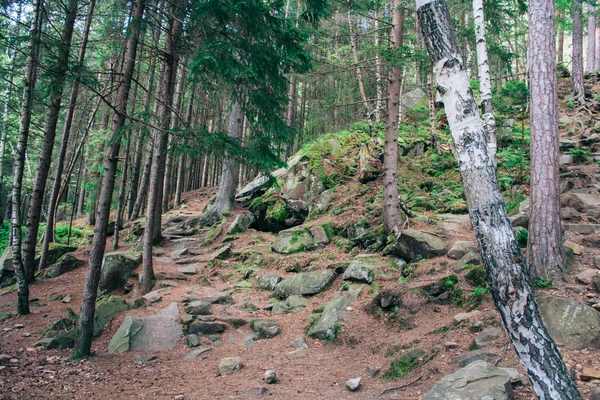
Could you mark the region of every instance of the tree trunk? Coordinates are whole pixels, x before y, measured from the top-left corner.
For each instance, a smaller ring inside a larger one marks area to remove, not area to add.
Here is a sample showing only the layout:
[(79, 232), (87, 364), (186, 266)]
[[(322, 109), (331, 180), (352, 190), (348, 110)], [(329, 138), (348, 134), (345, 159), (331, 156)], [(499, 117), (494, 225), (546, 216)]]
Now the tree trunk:
[[(69, 103), (66, 113), (59, 152), (55, 165), (55, 170), (54, 181), (49, 202), (46, 227), (44, 232), (44, 236), (41, 254), (38, 269), (40, 270), (46, 267), (49, 246), (50, 242), (54, 242), (55, 211), (58, 205), (64, 161), (66, 156), (70, 133), (78, 98), (80, 85), (80, 80), (78, 76), (74, 82), (71, 91)], [(83, 35), (82, 43), (79, 51), (77, 63), (79, 66), (83, 65), (85, 58), (89, 33), (95, 6), (95, 0), (91, 0), (88, 9)]]
[(112, 122), (110, 144), (106, 154), (102, 184), (100, 192), (98, 213), (90, 254), (80, 313), (79, 326), (79, 336), (74, 349), (75, 356), (85, 356), (90, 354), (93, 333), (95, 306), (102, 262), (106, 245), (106, 235), (112, 198), (116, 176), (122, 129), (125, 123), (128, 98), (135, 64), (139, 36), (144, 8), (144, 0), (137, 0), (132, 6), (132, 16), (128, 31), (129, 32), (120, 83), (117, 92), (117, 100)]
[(495, 163), (497, 149), (496, 138), (496, 124), (492, 104), (491, 81), (487, 49), (487, 44), (485, 28), (485, 21), (483, 5), (483, 0), (473, 0), (474, 25), (476, 37), (476, 45), (478, 74), (480, 85), (480, 90), (482, 114), (482, 118), (486, 135), (486, 139), (492, 160)]
[(596, 18), (596, 22), (597, 26), (595, 28), (595, 37), (596, 35), (595, 44), (596, 42), (595, 51), (596, 49), (595, 57), (594, 70), (597, 74), (600, 69), (600, 18)]
[[(487, 271), (487, 278), (493, 298), (514, 347), (540, 399), (576, 400), (581, 398), (554, 342), (548, 333), (539, 313), (535, 300), (530, 274), (512, 230), (499, 187), (493, 162), (486, 143), (484, 129), (462, 60), (446, 3), (439, 0), (417, 0), (417, 14), (429, 54), (433, 62), (439, 90), (442, 96), (456, 151), (472, 225), (481, 255)], [(545, 7), (544, 15), (553, 16), (553, 3), (547, 0), (533, 0), (529, 2), (530, 29), (536, 26), (535, 19), (552, 30), (555, 24), (537, 16), (540, 6)], [(552, 40), (553, 35), (550, 31), (544, 38)], [(544, 56), (553, 59), (554, 51)], [(547, 72), (554, 74), (554, 69)]]
[(66, 6), (66, 18), (61, 37), (61, 41), (53, 71), (49, 94), (50, 103), (43, 138), (41, 151), (27, 217), (26, 230), (23, 249), (23, 262), (28, 283), (34, 282), (34, 275), (35, 267), (34, 263), (37, 238), (45, 190), (51, 163), (58, 119), (60, 112), (64, 82), (68, 69), (68, 62), (74, 25), (77, 12), (77, 0), (69, 0)]
[[(388, 84), (387, 119), (387, 123), (385, 136), (384, 159), (383, 196), (384, 207), (383, 211), (384, 221), (384, 229), (388, 234), (399, 227), (400, 219), (397, 179), (398, 159), (398, 132), (401, 83), (401, 66), (394, 64), (389, 67)], [(390, 33), (390, 46), (394, 49), (400, 49), (403, 45), (403, 41), (404, 19), (405, 9), (400, 7), (400, 0), (390, 0), (390, 11), (392, 15), (392, 25)]]
[[(558, 37), (557, 62), (561, 64), (564, 60), (564, 29), (562, 25), (558, 27)], [(565, 16), (561, 13), (560, 16), (562, 18)]]
[(588, 24), (587, 45), (586, 68), (586, 73), (592, 74), (596, 72), (595, 66), (597, 61), (595, 60), (596, 54), (596, 23), (595, 6), (587, 4), (588, 14)]
[(14, 162), (13, 175), (11, 230), (11, 243), (13, 258), (13, 262), (17, 283), (17, 313), (22, 315), (29, 314), (29, 291), (26, 273), (21, 256), (22, 224), (21, 205), (21, 196), (27, 146), (30, 129), (33, 99), (37, 66), (36, 62), (39, 46), (41, 17), (43, 6), (43, 0), (33, 0), (32, 9), (32, 17), (25, 69), (26, 67), (23, 83), (23, 89), (19, 135)]
[(382, 100), (383, 94), (382, 83), (381, 60), (379, 46), (380, 41), (379, 30), (379, 26), (378, 15), (377, 11), (374, 11), (373, 27), (374, 31), (375, 62), (375, 70), (376, 92), (376, 100), (374, 112), (375, 121), (378, 125), (381, 121), (381, 114), (383, 101)]
[(553, 6), (547, 1), (536, 0), (530, 4), (531, 23), (529, 44), (530, 114), (531, 139), (530, 146), (530, 160), (531, 180), (530, 189), (531, 219), (529, 225), (528, 252), (528, 262), (534, 279), (557, 281), (568, 279), (568, 271), (563, 248), (560, 213), (559, 148), (557, 89), (556, 66), (554, 60), (554, 42), (551, 35), (554, 22)]
[(583, 105), (585, 102), (585, 95), (583, 67), (583, 27), (582, 14), (582, 0), (573, 0), (573, 21), (572, 44), (572, 86), (571, 99), (576, 103)]
[(430, 125), (430, 139), (432, 148), (437, 149), (437, 140), (435, 120), (435, 95), (433, 74), (431, 71), (428, 75), (428, 82), (427, 86), (429, 115)]

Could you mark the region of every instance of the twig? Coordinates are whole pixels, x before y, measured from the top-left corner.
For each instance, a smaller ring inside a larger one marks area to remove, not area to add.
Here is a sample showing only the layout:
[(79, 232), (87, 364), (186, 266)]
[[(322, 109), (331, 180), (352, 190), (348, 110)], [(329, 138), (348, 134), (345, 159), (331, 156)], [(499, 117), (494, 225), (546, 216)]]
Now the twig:
[(415, 383), (424, 377), (422, 373), (420, 376), (413, 380), (405, 384), (399, 386), (386, 389), (377, 395), (380, 396), (396, 391), (409, 386)]

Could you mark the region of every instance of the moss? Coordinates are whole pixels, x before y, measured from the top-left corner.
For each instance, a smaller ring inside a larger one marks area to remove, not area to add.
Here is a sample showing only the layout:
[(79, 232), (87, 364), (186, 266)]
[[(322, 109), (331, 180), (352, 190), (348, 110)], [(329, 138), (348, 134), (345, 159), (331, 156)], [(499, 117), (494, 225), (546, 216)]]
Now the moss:
[(471, 283), (475, 286), (480, 287), (485, 287), (486, 285), (486, 273), (483, 267), (478, 266), (473, 268), (466, 274), (465, 278)]
[(329, 241), (331, 241), (333, 238), (335, 234), (334, 228), (333, 227), (332, 222), (328, 222), (324, 224), (322, 224), (322, 226), (327, 236)]

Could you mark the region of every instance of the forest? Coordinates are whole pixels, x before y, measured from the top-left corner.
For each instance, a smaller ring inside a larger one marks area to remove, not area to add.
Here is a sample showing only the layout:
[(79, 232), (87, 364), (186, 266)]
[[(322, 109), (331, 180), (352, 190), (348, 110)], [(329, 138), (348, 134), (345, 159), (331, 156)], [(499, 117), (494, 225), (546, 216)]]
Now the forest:
[(600, 5), (593, 0), (347, 0), (0, 0), (0, 399), (156, 398), (189, 399), (493, 399), (600, 400)]

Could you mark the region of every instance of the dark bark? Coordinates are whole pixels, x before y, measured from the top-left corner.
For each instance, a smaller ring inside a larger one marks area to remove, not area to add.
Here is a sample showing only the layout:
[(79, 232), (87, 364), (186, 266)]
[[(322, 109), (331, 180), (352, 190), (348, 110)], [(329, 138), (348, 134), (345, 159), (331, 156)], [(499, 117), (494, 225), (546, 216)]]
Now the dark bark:
[(116, 176), (122, 129), (125, 123), (127, 106), (136, 57), (139, 36), (144, 8), (144, 0), (137, 0), (133, 5), (132, 18), (130, 23), (125, 55), (125, 60), (117, 93), (117, 101), (111, 127), (111, 137), (110, 144), (105, 157), (104, 172), (100, 193), (97, 219), (93, 237), (81, 307), (79, 323), (79, 336), (73, 353), (77, 356), (85, 356), (90, 354), (93, 334), (95, 306), (102, 262), (106, 245), (106, 235), (112, 198)]
[[(443, 98), (462, 178), (471, 221), (480, 252), (485, 264), (490, 291), (514, 347), (540, 399), (577, 400), (581, 397), (563, 361), (556, 345), (546, 329), (538, 310), (531, 281), (531, 276), (516, 240), (505, 207), (499, 187), (492, 158), (487, 147), (484, 129), (462, 60), (446, 3), (441, 0), (417, 0), (417, 13), (428, 52), (433, 62), (439, 90)], [(546, 0), (540, 3), (552, 3)]]

